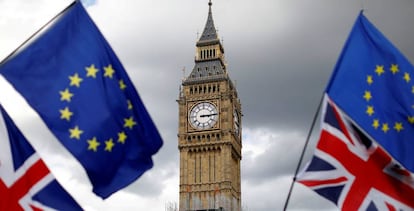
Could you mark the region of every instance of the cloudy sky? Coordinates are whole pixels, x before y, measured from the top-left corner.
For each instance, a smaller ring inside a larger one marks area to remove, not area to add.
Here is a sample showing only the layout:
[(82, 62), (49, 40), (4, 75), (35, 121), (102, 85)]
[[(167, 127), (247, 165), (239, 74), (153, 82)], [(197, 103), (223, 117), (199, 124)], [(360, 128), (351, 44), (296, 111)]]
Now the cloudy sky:
[[(236, 82), (243, 111), (242, 203), (246, 211), (282, 210), (283, 206), (303, 146), (325, 86), (344, 43), (361, 8), (365, 8), (365, 14), (410, 60), (414, 62), (414, 0), (315, 0), (311, 1), (289, 0), (213, 0), (213, 17), (220, 36), (223, 40), (230, 76)], [(178, 107), (176, 101), (183, 76), (189, 73), (193, 67), (197, 34), (202, 32), (207, 16), (209, 0), (89, 0), (87, 10), (115, 51), (127, 70), (164, 140), (164, 147), (154, 156), (155, 166), (140, 179), (125, 189), (103, 201), (92, 194), (83, 171), (76, 162), (72, 162), (39, 120), (4, 81), (0, 79), (0, 101), (6, 108), (18, 125), (39, 151), (61, 182), (87, 210), (138, 210), (157, 211), (164, 210), (167, 203), (178, 203), (178, 190), (179, 170), (177, 142)], [(69, 4), (72, 0), (0, 0), (0, 61), (4, 58), (39, 28)], [(295, 185), (288, 210), (337, 210), (334, 206), (301, 185)], [(309, 158), (317, 136), (317, 131), (312, 137), (305, 161)]]

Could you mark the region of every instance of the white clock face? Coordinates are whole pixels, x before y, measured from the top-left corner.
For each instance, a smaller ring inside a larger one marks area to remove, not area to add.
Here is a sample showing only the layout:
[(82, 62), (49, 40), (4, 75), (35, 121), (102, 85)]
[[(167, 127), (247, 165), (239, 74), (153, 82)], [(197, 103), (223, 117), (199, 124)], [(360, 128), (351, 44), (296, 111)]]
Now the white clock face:
[(203, 103), (196, 104), (191, 110), (189, 114), (189, 121), (190, 123), (193, 128), (202, 130), (204, 129), (208, 129), (214, 126), (218, 120), (218, 115), (219, 115), (216, 107), (212, 103), (206, 102), (201, 102)]

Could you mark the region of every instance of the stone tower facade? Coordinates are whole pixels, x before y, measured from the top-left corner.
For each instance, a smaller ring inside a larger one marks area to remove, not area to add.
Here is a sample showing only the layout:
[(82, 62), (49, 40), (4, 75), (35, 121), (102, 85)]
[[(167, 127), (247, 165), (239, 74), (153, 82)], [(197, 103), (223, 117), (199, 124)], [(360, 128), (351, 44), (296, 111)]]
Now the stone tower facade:
[(179, 207), (180, 211), (210, 210), (241, 211), (241, 189), (240, 174), (241, 150), (242, 146), (241, 105), (236, 88), (230, 79), (227, 70), (224, 57), (224, 48), (218, 37), (214, 24), (210, 1), (207, 21), (202, 34), (196, 44), (195, 64), (191, 73), (183, 80), (178, 101), (179, 112), (178, 145), (180, 153), (180, 172)]

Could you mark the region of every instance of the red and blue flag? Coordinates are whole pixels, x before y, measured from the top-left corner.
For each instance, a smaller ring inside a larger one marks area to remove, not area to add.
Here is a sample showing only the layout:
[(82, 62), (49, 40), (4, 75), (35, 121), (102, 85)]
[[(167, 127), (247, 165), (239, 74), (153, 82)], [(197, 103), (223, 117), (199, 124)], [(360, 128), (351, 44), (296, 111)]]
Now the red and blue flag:
[(125, 69), (116, 55), (80, 2), (76, 1), (40, 35), (17, 54), (5, 61), (0, 67), (0, 73), (26, 100), (31, 107), (35, 110), (62, 145), (78, 160), (85, 170), (93, 187), (93, 192), (105, 199), (115, 192), (129, 185), (154, 166), (152, 157), (163, 145), (162, 139)]
[(380, 146), (374, 142), (345, 117), (333, 102), (328, 101), (325, 105), (323, 121), (321, 127), (321, 131), (320, 138), (313, 157), (303, 173), (298, 178), (298, 182), (303, 184), (309, 187), (320, 195), (335, 203), (342, 210), (414, 210), (414, 179), (409, 171), (404, 168), (395, 160)]
[(361, 12), (356, 21), (345, 45), (326, 89), (325, 105), (320, 137), (313, 157), (303, 173), (299, 177), (298, 181), (334, 203), (342, 210), (414, 210), (414, 180), (412, 172), (414, 171), (414, 79), (414, 67), (404, 56)]
[(4, 110), (0, 106), (0, 146), (0, 210), (8, 210), (12, 211), (27, 210), (39, 211), (44, 210), (83, 210), (78, 204), (63, 188), (57, 181), (46, 165), (26, 139), (18, 129)]

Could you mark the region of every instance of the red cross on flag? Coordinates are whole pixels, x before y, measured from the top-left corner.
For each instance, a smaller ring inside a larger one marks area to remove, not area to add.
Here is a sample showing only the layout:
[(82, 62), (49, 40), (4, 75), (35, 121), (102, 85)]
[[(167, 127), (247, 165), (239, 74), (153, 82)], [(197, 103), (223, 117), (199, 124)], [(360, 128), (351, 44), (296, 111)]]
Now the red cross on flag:
[(335, 203), (342, 210), (391, 210), (414, 210), (414, 178), (410, 172), (404, 168), (395, 160), (380, 146), (374, 142), (347, 119), (336, 106), (333, 102), (326, 100), (320, 137), (314, 156), (304, 171), (298, 178), (298, 182), (303, 184), (309, 187), (320, 195)]
[(32, 147), (21, 133), (0, 105), (0, 184), (0, 210), (11, 210), (15, 211), (24, 210), (31, 210), (35, 211), (46, 210), (82, 210), (75, 200), (62, 188), (51, 173), (48, 168)]

